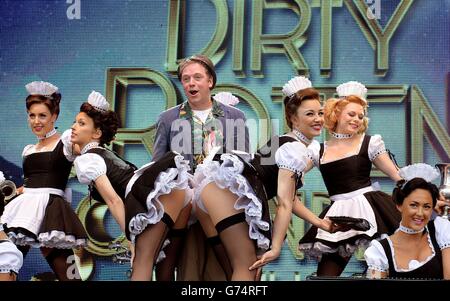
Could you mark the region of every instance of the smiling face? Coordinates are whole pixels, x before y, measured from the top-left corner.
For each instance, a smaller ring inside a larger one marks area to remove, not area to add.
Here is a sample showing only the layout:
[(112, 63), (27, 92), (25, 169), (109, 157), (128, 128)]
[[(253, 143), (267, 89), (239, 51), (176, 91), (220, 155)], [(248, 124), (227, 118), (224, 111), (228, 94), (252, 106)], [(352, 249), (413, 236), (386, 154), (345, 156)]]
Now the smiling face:
[(81, 149), (87, 144), (94, 141), (98, 142), (101, 136), (101, 131), (95, 128), (93, 119), (83, 112), (80, 112), (76, 117), (75, 121), (72, 126), (71, 143), (79, 145)]
[(350, 102), (344, 108), (338, 117), (336, 127), (336, 133), (345, 134), (355, 134), (359, 132), (362, 126), (365, 115), (364, 109), (361, 105), (356, 103)]
[(54, 124), (57, 118), (57, 114), (52, 114), (48, 107), (43, 103), (36, 103), (31, 105), (30, 109), (28, 111), (28, 122), (31, 129), (34, 134), (39, 137), (43, 137), (54, 128)]
[(207, 71), (205, 67), (199, 63), (195, 62), (191, 62), (185, 66), (181, 72), (181, 82), (183, 86), (184, 91), (188, 99), (190, 105), (192, 109), (197, 110), (203, 110), (208, 109), (211, 105), (211, 90), (213, 86), (213, 80), (211, 75)]
[(421, 230), (429, 221), (431, 217), (433, 208), (433, 201), (431, 193), (427, 190), (418, 188), (413, 191), (406, 197), (401, 205), (397, 205), (397, 209), (401, 212), (402, 218), (402, 225), (415, 230)]
[(292, 116), (291, 121), (294, 128), (298, 130), (302, 133), (309, 139), (313, 138), (320, 135), (321, 131), (324, 121), (323, 115), (324, 115), (322, 106), (318, 99), (309, 99), (301, 102), (300, 106), (297, 109), (296, 115)]

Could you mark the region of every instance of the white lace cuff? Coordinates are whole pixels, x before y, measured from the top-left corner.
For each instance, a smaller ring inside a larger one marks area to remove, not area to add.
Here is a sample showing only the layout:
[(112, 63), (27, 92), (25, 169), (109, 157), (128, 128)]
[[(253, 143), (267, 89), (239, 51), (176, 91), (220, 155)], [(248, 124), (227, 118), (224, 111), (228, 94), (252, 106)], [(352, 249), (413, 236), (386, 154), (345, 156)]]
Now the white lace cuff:
[(385, 144), (380, 135), (375, 135), (371, 137), (369, 144), (368, 151), (369, 159), (372, 161), (380, 155), (387, 152), (386, 147), (385, 149)]

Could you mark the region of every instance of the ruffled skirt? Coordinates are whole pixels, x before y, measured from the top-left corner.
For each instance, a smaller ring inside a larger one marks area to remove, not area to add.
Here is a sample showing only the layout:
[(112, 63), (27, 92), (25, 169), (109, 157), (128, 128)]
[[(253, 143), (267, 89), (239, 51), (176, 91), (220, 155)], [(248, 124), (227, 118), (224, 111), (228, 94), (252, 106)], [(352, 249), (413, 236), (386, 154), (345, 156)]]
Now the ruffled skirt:
[[(207, 212), (200, 197), (202, 191), (209, 183), (213, 182), (222, 189), (227, 189), (238, 197), (234, 205), (235, 210), (240, 210), (244, 209), (246, 220), (249, 226), (249, 237), (255, 241), (259, 249), (266, 250), (270, 247), (271, 241), (271, 224), (268, 206), (268, 201), (264, 189), (263, 184), (249, 165), (237, 156), (232, 154), (221, 154), (219, 160), (208, 161), (198, 166), (194, 175), (194, 181), (195, 185), (193, 202), (203, 211)], [(215, 159), (219, 158), (218, 154)]]
[[(58, 193), (59, 190), (43, 188), (37, 189), (29, 189), (25, 188), (25, 192), (12, 200), (5, 206), (5, 210), (1, 218), (1, 222), (4, 226), (4, 230), (15, 245), (26, 245), (34, 247), (63, 248), (63, 249), (84, 247), (87, 243), (87, 234), (80, 220), (70, 205), (61, 195), (57, 194), (49, 193), (49, 191)], [(59, 194), (63, 194), (61, 190)]]
[(191, 198), (189, 184), (189, 179), (193, 176), (189, 174), (190, 167), (188, 161), (184, 160), (183, 156), (174, 152), (168, 152), (158, 161), (149, 163), (138, 170), (128, 184), (125, 199), (126, 229), (126, 235), (128, 239), (134, 243), (136, 236), (143, 232), (147, 226), (158, 223), (162, 218), (164, 214), (164, 208), (159, 199), (159, 196), (169, 194), (173, 189), (186, 191), (185, 206)]
[(371, 240), (382, 238), (393, 233), (398, 228), (401, 216), (392, 200), (390, 195), (380, 191), (375, 191), (370, 187), (366, 187), (353, 192), (332, 196), (332, 204), (327, 207), (319, 216), (321, 218), (328, 216), (345, 216), (365, 219), (370, 223), (371, 227), (368, 231), (362, 231), (352, 230), (344, 232), (329, 233), (314, 226), (309, 229), (305, 235), (299, 242), (299, 250), (304, 252), (309, 257), (320, 259), (323, 253), (334, 253), (338, 252), (340, 256), (345, 257), (351, 256), (356, 250), (360, 248), (364, 250), (369, 246)]

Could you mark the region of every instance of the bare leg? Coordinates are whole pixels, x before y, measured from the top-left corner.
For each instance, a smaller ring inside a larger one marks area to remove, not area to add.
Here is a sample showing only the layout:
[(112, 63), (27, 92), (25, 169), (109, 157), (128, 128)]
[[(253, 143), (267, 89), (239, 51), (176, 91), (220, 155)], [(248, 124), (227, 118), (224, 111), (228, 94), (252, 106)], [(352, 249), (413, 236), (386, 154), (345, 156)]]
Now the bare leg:
[(9, 273), (0, 273), (0, 281), (15, 281), (17, 276), (15, 276), (17, 275), (13, 272)]
[[(233, 269), (231, 280), (255, 281), (256, 271), (249, 271), (249, 267), (256, 261), (256, 251), (254, 243), (249, 237), (248, 232), (248, 225), (245, 221), (236, 223), (226, 227), (218, 233), (225, 247)], [(211, 183), (206, 186), (201, 195), (204, 204), (211, 218), (212, 222), (216, 225), (226, 219), (242, 212), (234, 209), (234, 205), (238, 197), (226, 189), (220, 189), (215, 183)]]

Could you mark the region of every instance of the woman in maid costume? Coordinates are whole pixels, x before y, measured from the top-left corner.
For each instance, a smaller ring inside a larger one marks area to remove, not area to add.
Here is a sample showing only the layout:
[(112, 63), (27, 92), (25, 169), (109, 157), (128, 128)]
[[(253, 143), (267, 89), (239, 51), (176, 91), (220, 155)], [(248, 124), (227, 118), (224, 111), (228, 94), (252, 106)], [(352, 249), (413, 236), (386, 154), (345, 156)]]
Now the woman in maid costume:
[[(256, 268), (279, 256), (291, 216), (292, 211), (309, 222), (326, 231), (333, 229), (330, 220), (320, 219), (307, 209), (297, 198), (296, 192), (302, 185), (301, 177), (309, 161), (307, 154), (307, 146), (315, 142), (312, 138), (320, 134), (323, 122), (323, 114), (318, 92), (312, 88), (310, 81), (304, 77), (296, 77), (288, 82), (283, 88), (286, 119), (291, 131), (280, 137), (274, 137), (254, 155), (235, 151), (220, 155), (215, 155), (212, 160), (207, 160), (197, 168), (194, 178), (199, 186), (195, 188), (194, 201), (201, 210), (208, 213), (216, 229), (205, 229), (205, 233), (217, 233), (224, 244), (233, 269), (232, 280), (255, 280)], [(268, 201), (277, 195), (278, 205), (272, 234), (272, 228), (268, 208)], [(263, 260), (257, 262), (257, 252), (267, 250), (271, 247), (270, 251), (264, 255)]]
[[(9, 239), (7, 235), (3, 230), (2, 224), (0, 224), (0, 281), (15, 281), (18, 273), (23, 263), (23, 255), (17, 248)], [(0, 190), (0, 216), (2, 215), (4, 210), (5, 200), (5, 196), (2, 190)], [(3, 174), (0, 170), (0, 185), (5, 179)]]
[(132, 265), (132, 280), (151, 280), (154, 262), (168, 231), (172, 227), (180, 212), (189, 199), (188, 188), (188, 177), (189, 163), (180, 155), (174, 152), (168, 152), (159, 160), (145, 165), (139, 169), (103, 146), (113, 140), (119, 125), (118, 119), (115, 113), (109, 109), (109, 104), (100, 93), (93, 91), (89, 96), (87, 102), (83, 103), (72, 127), (71, 142), (80, 146), (81, 154), (75, 159), (74, 164), (79, 181), (90, 186), (91, 196), (98, 200), (106, 203), (111, 213), (125, 233), (127, 237), (135, 246), (135, 253)]
[(370, 175), (372, 164), (395, 181), (401, 180), (397, 167), (391, 160), (380, 135), (369, 136), (365, 133), (368, 125), (366, 96), (367, 90), (363, 84), (352, 81), (337, 86), (337, 92), (340, 98), (327, 100), (324, 108), (325, 118), (325, 125), (331, 136), (329, 140), (319, 145), (315, 145), (310, 148), (313, 162), (320, 170), (329, 194), (332, 203), (318, 216), (323, 217), (332, 216), (360, 218), (367, 220), (371, 226), (369, 230), (365, 231), (352, 229), (345, 232), (329, 233), (312, 226), (299, 243), (299, 249), (312, 256), (320, 258), (317, 272), (317, 276), (339, 276), (345, 268), (353, 252), (359, 247), (366, 248), (372, 239), (378, 238), (383, 234), (392, 234), (398, 226), (400, 219), (400, 215), (391, 201), (391, 197), (385, 193), (374, 189), (371, 184)]
[(393, 235), (379, 241), (373, 240), (364, 255), (368, 266), (367, 278), (400, 278), (409, 279), (413, 278), (426, 279), (450, 279), (450, 220), (438, 216), (433, 220), (431, 220), (433, 210), (439, 197), (438, 187), (430, 182), (439, 177), (439, 172), (434, 168), (422, 162), (404, 167), (398, 173), (404, 179), (399, 181), (393, 191), (392, 198), (401, 214), (401, 219), (399, 227)]
[(24, 183), (23, 192), (8, 203), (1, 218), (1, 222), (10, 239), (26, 254), (30, 246), (40, 248), (47, 261), (59, 280), (80, 280), (79, 277), (73, 277), (67, 274), (68, 266), (68, 257), (74, 255), (72, 248), (77, 248), (85, 246), (87, 242), (87, 235), (78, 217), (70, 206), (70, 200), (65, 197), (65, 190), (74, 157), (72, 153), (72, 146), (70, 142), (70, 130), (65, 132), (61, 136), (56, 130), (54, 124), (58, 117), (60, 109), (59, 105), (61, 98), (58, 88), (50, 83), (41, 81), (27, 84), (26, 88), (29, 94), (26, 100), (29, 126), (38, 139), (38, 143), (27, 145), (22, 152), (23, 161)]

